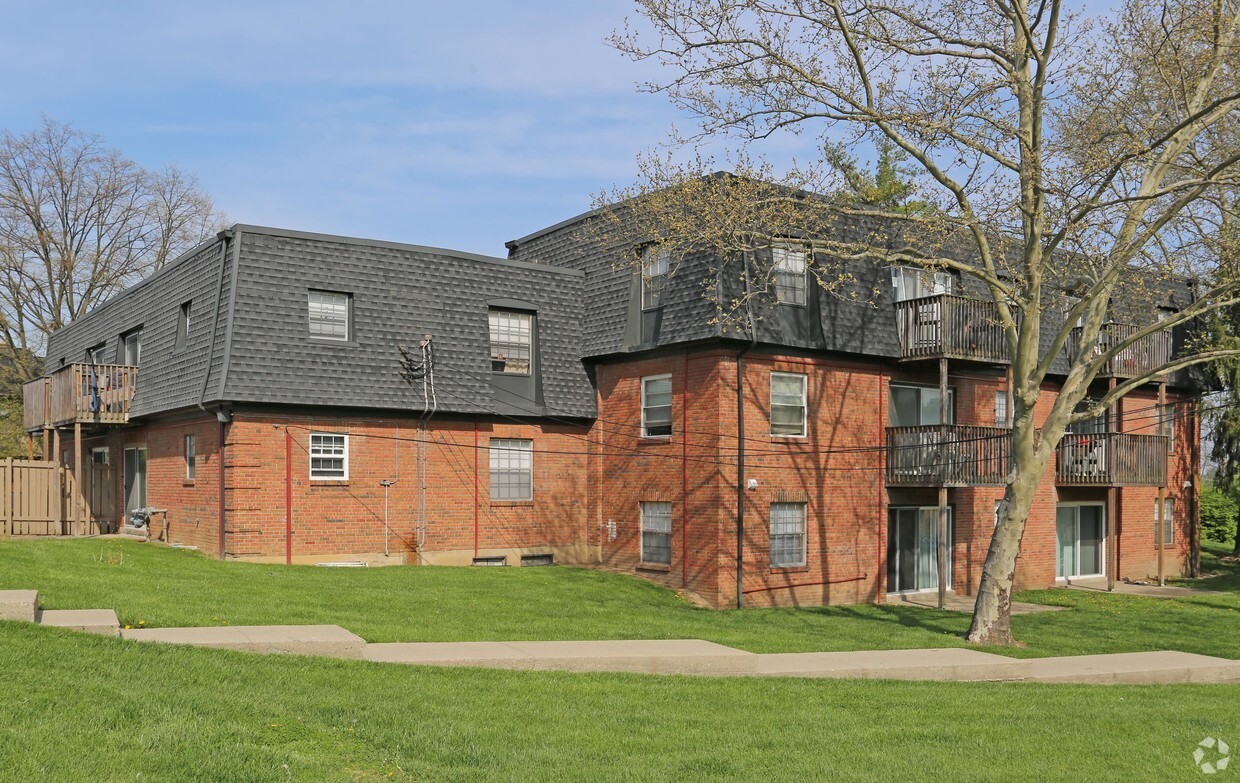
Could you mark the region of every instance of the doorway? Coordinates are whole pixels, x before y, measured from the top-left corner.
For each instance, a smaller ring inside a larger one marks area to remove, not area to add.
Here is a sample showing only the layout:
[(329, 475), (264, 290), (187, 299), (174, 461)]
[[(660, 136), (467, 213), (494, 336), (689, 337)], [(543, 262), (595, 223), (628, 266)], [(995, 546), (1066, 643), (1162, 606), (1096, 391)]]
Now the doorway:
[[(917, 507), (890, 507), (887, 558), (887, 593), (899, 593), (938, 590), (938, 534), (939, 508), (935, 506)], [(953, 509), (948, 507), (947, 562), (946, 585), (951, 590), (953, 538)]]
[(123, 478), (124, 482), (124, 506), (125, 516), (124, 523), (127, 523), (133, 511), (147, 506), (147, 447), (125, 447), (124, 452)]
[(1077, 504), (1061, 504), (1057, 507), (1056, 530), (1057, 535), (1056, 558), (1056, 577), (1065, 579), (1103, 575), (1105, 571), (1105, 506), (1101, 503), (1081, 503)]

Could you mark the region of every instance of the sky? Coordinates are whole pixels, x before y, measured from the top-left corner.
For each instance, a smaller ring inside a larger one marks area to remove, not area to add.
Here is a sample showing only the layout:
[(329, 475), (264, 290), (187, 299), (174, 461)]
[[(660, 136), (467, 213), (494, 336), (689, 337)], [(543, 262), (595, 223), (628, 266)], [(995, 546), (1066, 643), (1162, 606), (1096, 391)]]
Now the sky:
[(633, 8), (621, 0), (498, 2), (235, 2), (5, 3), (0, 38), (0, 127), (19, 134), (34, 128), (43, 115), (103, 137), (108, 144), (149, 169), (172, 165), (195, 175), (230, 221), (421, 244), (503, 256), (505, 242), (585, 211), (599, 189), (633, 180), (636, 154), (663, 141), (676, 116), (665, 98), (634, 89), (650, 67), (631, 63), (603, 42)]
[(661, 145), (676, 122), (686, 124), (663, 96), (640, 93), (635, 84), (656, 77), (653, 64), (629, 62), (603, 40), (635, 11), (627, 0), (459, 0), (455, 3), (350, 1), (90, 2), (24, 3), (0, 0), (4, 22), (0, 29), (0, 127), (19, 135), (37, 126), (42, 115), (97, 135), (146, 168), (176, 167), (195, 176), (229, 221), (428, 245), (503, 257), (505, 242), (588, 210), (594, 194), (634, 180), (637, 154)]

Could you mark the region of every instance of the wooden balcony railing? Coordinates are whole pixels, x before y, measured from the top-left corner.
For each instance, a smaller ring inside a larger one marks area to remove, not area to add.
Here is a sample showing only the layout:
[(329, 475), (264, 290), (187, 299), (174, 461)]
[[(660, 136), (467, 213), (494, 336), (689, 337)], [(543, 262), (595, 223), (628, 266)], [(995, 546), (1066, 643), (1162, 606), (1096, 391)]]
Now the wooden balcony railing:
[[(1171, 330), (1164, 330), (1146, 336), (1125, 347), (1107, 362), (1099, 373), (1100, 377), (1132, 378), (1144, 375), (1169, 362), (1171, 357)], [(1102, 326), (1097, 343), (1093, 350), (1094, 355), (1100, 355), (1114, 345), (1129, 338), (1145, 327), (1115, 323), (1107, 323)], [(1082, 350), (1082, 327), (1076, 327), (1071, 331), (1066, 345), (1070, 361), (1075, 362)]]
[(138, 368), (133, 366), (112, 365), (71, 364), (58, 370), (49, 376), (25, 384), (23, 388), (24, 414), (24, 429), (31, 432), (48, 427), (55, 427), (78, 422), (88, 424), (123, 424), (128, 422), (131, 403), (135, 394)]
[(979, 486), (1004, 484), (1010, 466), (1011, 432), (1005, 428), (962, 425), (926, 425), (906, 427), (889, 427), (886, 431), (886, 483), (890, 486), (924, 487), (933, 486)]
[(937, 294), (930, 296), (896, 302), (896, 311), (902, 359), (950, 358), (1006, 364), (1010, 362), (1006, 340), (1000, 323), (997, 305), (992, 302), (950, 294)]
[(1165, 486), (1167, 477), (1167, 437), (1160, 435), (1143, 435), (1110, 432), (1084, 435), (1066, 434), (1057, 446), (1056, 463), (1056, 483), (1060, 486), (1103, 486), (1112, 487), (1135, 486)]

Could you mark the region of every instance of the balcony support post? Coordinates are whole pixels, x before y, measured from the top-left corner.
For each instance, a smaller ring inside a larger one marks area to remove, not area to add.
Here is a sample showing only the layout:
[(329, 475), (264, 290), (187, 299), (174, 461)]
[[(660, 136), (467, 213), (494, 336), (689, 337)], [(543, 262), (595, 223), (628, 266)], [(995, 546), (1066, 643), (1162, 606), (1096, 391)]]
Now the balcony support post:
[[(1165, 515), (1166, 486), (1169, 481), (1169, 475), (1171, 466), (1168, 460), (1164, 481), (1158, 488), (1157, 509), (1157, 577), (1159, 586), (1165, 586), (1165, 526), (1167, 522)], [(1166, 381), (1160, 381), (1158, 385), (1158, 411), (1159, 433), (1167, 436), (1166, 415)]]
[(74, 464), (72, 501), (76, 535), (85, 535), (87, 531), (84, 516), (82, 491), (83, 487), (82, 472), (82, 441), (81, 422), (74, 421)]
[(63, 509), (64, 488), (63, 475), (64, 468), (61, 459), (60, 448), (60, 434), (59, 429), (52, 429), (52, 451), (51, 460), (56, 466), (54, 473), (55, 477), (54, 526), (57, 535), (65, 535), (63, 525), (64, 520)]
[[(1108, 448), (1107, 461), (1107, 470), (1112, 477), (1108, 479), (1109, 487), (1107, 491), (1106, 517), (1105, 524), (1106, 528), (1107, 584), (1108, 591), (1113, 593), (1118, 569), (1118, 544), (1117, 540), (1118, 518), (1118, 489), (1113, 485), (1115, 481), (1113, 472), (1116, 462), (1114, 449)], [(1108, 427), (1116, 432), (1122, 432), (1122, 423), (1117, 415), (1117, 403), (1112, 403), (1108, 413)], [(1108, 391), (1113, 391), (1118, 382), (1113, 374), (1108, 381)]]
[(940, 453), (943, 455), (940, 462), (942, 472), (939, 478), (938, 497), (938, 549), (937, 553), (938, 573), (938, 607), (942, 609), (946, 608), (948, 544), (948, 514), (946, 481), (950, 470), (950, 460), (947, 455), (952, 451), (947, 444), (949, 415), (948, 396), (948, 359), (940, 358), (939, 362), (940, 426)]

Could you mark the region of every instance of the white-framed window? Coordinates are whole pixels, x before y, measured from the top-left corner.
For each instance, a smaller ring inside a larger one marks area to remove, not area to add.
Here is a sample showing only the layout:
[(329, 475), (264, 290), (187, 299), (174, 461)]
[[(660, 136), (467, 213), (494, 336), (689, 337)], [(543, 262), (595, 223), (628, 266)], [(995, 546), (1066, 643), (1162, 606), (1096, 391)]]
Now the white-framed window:
[(806, 562), (806, 503), (796, 502), (779, 502), (771, 504), (770, 521), (770, 566), (774, 568), (804, 566)]
[[(1165, 547), (1174, 545), (1174, 534), (1175, 530), (1174, 517), (1174, 498), (1164, 498), (1164, 519), (1163, 542)], [(1155, 541), (1157, 541), (1159, 520), (1158, 519), (1158, 504), (1156, 499), (1154, 506), (1154, 535)]]
[(670, 374), (645, 377), (641, 379), (641, 431), (643, 437), (664, 437), (672, 435), (672, 382)]
[(648, 563), (671, 564), (672, 524), (672, 503), (644, 501), (640, 503), (641, 523), (641, 561)]
[(104, 364), (105, 360), (104, 351), (105, 353), (106, 343), (102, 343), (87, 349), (85, 353), (85, 361), (89, 364)]
[(182, 303), (179, 310), (177, 328), (174, 345), (174, 350), (179, 351), (183, 350), (186, 346), (188, 339), (192, 301), (187, 301)]
[(490, 310), (488, 315), (490, 348), (492, 370), (498, 373), (518, 375), (529, 375), (531, 371), (534, 315), (532, 313), (503, 310)]
[(953, 294), (954, 280), (949, 273), (941, 271), (932, 271), (914, 267), (893, 267), (891, 271), (896, 301), (904, 301), (939, 294)]
[(798, 373), (772, 372), (770, 376), (770, 431), (773, 436), (802, 437), (807, 434), (806, 421), (806, 409), (807, 375)]
[(807, 304), (807, 274), (809, 252), (807, 246), (792, 244), (777, 244), (772, 247), (772, 264), (774, 276), (776, 299), (779, 304), (802, 305)]
[(667, 279), (671, 271), (671, 255), (669, 250), (654, 245), (643, 249), (641, 262), (642, 288), (642, 309), (653, 309), (663, 305), (663, 294)]
[(348, 480), (348, 435), (339, 433), (310, 433), (310, 480)]
[(196, 436), (193, 434), (186, 434), (184, 440), (185, 452), (186, 480), (191, 481), (195, 480), (196, 474)]
[(1175, 418), (1176, 408), (1174, 404), (1165, 404), (1158, 407), (1158, 417), (1159, 425), (1158, 434), (1167, 436), (1167, 450), (1169, 454), (1175, 451)]
[(141, 358), (141, 328), (122, 334), (118, 346), (117, 364), (132, 366), (138, 366)]
[(351, 294), (310, 289), (308, 295), (309, 335), (314, 338), (329, 340), (346, 341), (350, 339)]
[[(889, 425), (893, 427), (922, 426), (940, 424), (940, 396), (938, 387), (897, 384), (890, 384)], [(948, 419), (946, 424), (954, 424), (954, 389), (949, 387), (947, 405)]]
[(1008, 426), (1008, 398), (1007, 391), (995, 391), (994, 403), (995, 423), (995, 427), (1004, 427)]
[(490, 443), (490, 500), (495, 501), (511, 501), (532, 500), (533, 482), (532, 453), (532, 439), (505, 439), (491, 438)]
[(91, 456), (92, 464), (96, 466), (106, 466), (110, 465), (110, 451), (108, 447), (96, 447), (91, 449)]

